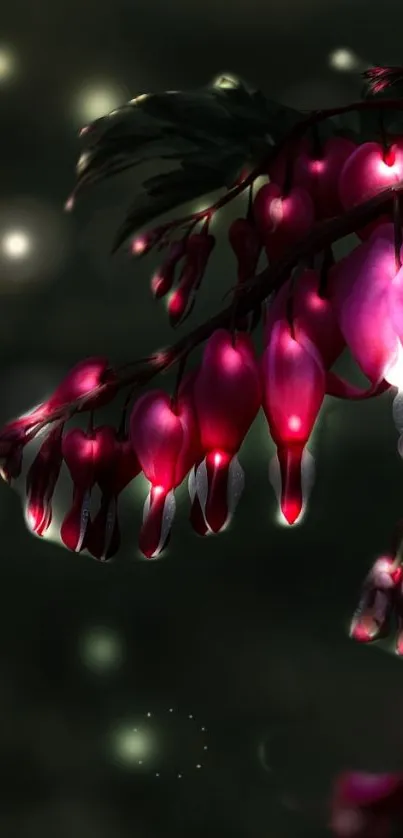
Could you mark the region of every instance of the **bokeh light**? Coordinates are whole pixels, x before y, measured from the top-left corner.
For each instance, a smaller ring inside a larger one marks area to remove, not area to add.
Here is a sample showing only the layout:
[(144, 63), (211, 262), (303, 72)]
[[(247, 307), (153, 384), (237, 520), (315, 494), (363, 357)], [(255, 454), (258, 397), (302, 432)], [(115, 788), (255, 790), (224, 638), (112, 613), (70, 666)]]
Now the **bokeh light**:
[(24, 258), (28, 256), (32, 247), (32, 241), (28, 233), (22, 230), (12, 230), (4, 234), (1, 244), (4, 255), (9, 259), (16, 260)]
[(329, 56), (329, 64), (332, 69), (342, 72), (351, 72), (361, 70), (363, 62), (354, 52), (347, 48), (338, 48), (331, 52)]
[(0, 84), (8, 79), (14, 74), (16, 67), (16, 57), (13, 51), (8, 48), (4, 47), (0, 47)]
[(106, 673), (119, 669), (123, 662), (125, 657), (125, 650), (123, 640), (117, 631), (105, 626), (95, 626), (84, 633), (80, 639), (79, 646), (79, 655), (83, 664), (91, 671), (99, 674)]
[(151, 711), (136, 715), (125, 721), (121, 721), (110, 730), (108, 738), (108, 756), (116, 767), (127, 770), (141, 771), (155, 777), (171, 777), (179, 780), (190, 775), (200, 774), (205, 767), (209, 749), (207, 741), (207, 727), (196, 718), (194, 714), (182, 711), (173, 706), (168, 708)]
[(26, 290), (27, 286), (54, 277), (57, 270), (66, 264), (71, 237), (71, 221), (61, 207), (56, 208), (28, 198), (22, 197), (0, 203), (0, 292)]
[(113, 739), (113, 748), (116, 761), (121, 765), (130, 767), (141, 766), (145, 764), (155, 752), (155, 741), (150, 731), (141, 727), (127, 726), (119, 728), (115, 733)]
[(75, 100), (75, 108), (76, 118), (82, 126), (110, 113), (124, 104), (130, 98), (125, 88), (113, 82), (104, 81), (100, 80), (86, 83), (79, 91)]

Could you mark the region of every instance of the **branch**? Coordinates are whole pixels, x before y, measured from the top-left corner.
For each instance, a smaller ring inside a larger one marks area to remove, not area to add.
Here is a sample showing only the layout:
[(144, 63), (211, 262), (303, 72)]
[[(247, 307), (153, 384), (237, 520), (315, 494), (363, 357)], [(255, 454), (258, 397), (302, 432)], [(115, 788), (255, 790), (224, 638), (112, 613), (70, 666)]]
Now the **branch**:
[[(376, 196), (341, 215), (318, 224), (304, 240), (290, 250), (286, 257), (261, 272), (244, 290), (237, 303), (237, 316), (246, 316), (266, 299), (272, 292), (276, 291), (285, 283), (294, 267), (301, 261), (345, 237), (378, 217), (393, 206), (395, 195), (403, 193), (403, 180), (393, 186), (386, 188)], [(122, 373), (119, 377), (117, 390), (130, 386), (137, 389), (147, 384), (159, 374), (165, 372), (207, 339), (218, 329), (230, 326), (233, 317), (234, 305), (232, 302), (229, 306), (201, 325), (167, 349), (154, 354), (144, 361), (136, 362), (130, 366), (137, 366), (136, 370)], [(101, 385), (89, 395), (54, 411), (45, 419), (28, 431), (26, 439), (34, 436), (45, 426), (56, 420), (67, 421), (76, 413), (86, 409), (85, 405), (88, 399), (106, 392), (112, 387), (116, 390), (116, 383)]]
[[(355, 111), (357, 112), (371, 110), (403, 110), (403, 98), (396, 99), (383, 99), (379, 100), (373, 99), (364, 100), (333, 108), (312, 111), (293, 128), (279, 143), (275, 145), (260, 163), (239, 183), (232, 187), (211, 206), (178, 219), (174, 219), (158, 228), (161, 235), (190, 223), (200, 221), (210, 217), (245, 191), (248, 187), (252, 185), (256, 178), (264, 174), (268, 167), (287, 145), (295, 143), (312, 127), (330, 118)], [(112, 253), (116, 252), (120, 245), (113, 247)]]

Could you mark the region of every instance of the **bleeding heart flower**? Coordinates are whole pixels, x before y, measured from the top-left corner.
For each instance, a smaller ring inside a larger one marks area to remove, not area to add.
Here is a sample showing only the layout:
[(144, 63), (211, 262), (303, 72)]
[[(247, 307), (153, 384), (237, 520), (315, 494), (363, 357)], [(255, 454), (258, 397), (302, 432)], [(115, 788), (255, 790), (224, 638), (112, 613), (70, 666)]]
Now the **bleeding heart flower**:
[(94, 357), (80, 362), (69, 372), (46, 402), (42, 403), (30, 412), (6, 424), (0, 431), (0, 459), (2, 463), (1, 475), (8, 482), (20, 476), (22, 465), (22, 458), (24, 446), (35, 436), (35, 427), (46, 420), (54, 411), (87, 396), (83, 409), (92, 409), (103, 406), (111, 400), (116, 392), (116, 376), (105, 358)]
[(273, 183), (263, 185), (256, 195), (253, 206), (254, 217), (258, 231), (263, 242), (269, 262), (279, 260), (295, 244), (303, 239), (311, 229), (315, 220), (315, 214), (313, 202), (308, 192), (298, 187), (292, 188), (287, 195), (283, 195), (279, 186)]
[[(306, 140), (295, 153), (292, 171), (292, 182), (294, 186), (301, 187), (308, 191), (314, 203), (317, 219), (323, 219), (338, 215), (342, 208), (339, 193), (339, 183), (340, 173), (343, 166), (357, 147), (355, 143), (348, 139), (340, 136), (334, 136), (325, 141), (321, 156), (314, 153), (313, 144)], [(271, 181), (283, 187), (286, 173), (286, 152), (283, 152), (271, 165), (268, 172)]]
[(104, 451), (108, 450), (108, 456), (103, 456), (97, 466), (96, 473), (96, 481), (102, 492), (100, 508), (91, 524), (87, 540), (87, 548), (91, 555), (99, 560), (106, 561), (118, 552), (120, 545), (120, 532), (118, 516), (118, 500), (121, 493), (132, 480), (140, 473), (141, 469), (136, 455), (129, 439), (122, 437), (112, 428), (107, 426), (98, 429), (98, 439), (102, 438), (102, 447)]
[(185, 314), (188, 316), (193, 307), (196, 293), (200, 286), (207, 266), (208, 260), (215, 244), (215, 237), (205, 232), (188, 236), (186, 240), (185, 261), (179, 280), (178, 287), (170, 297), (168, 305), (169, 318), (172, 325), (176, 326), (183, 321)]
[(194, 382), (194, 399), (200, 432), (201, 446), (206, 455), (197, 467), (189, 485), (192, 507), (191, 521), (197, 532), (204, 535), (206, 531), (202, 523), (199, 506), (200, 505), (206, 527), (213, 532), (219, 532), (227, 525), (243, 490), (244, 476), (236, 455), (260, 407), (261, 399), (259, 372), (253, 345), (248, 335), (241, 333), (232, 338), (231, 333), (219, 328), (206, 343), (202, 363)]
[(356, 771), (351, 771), (340, 774), (334, 785), (331, 803), (331, 818), (330, 827), (335, 838), (391, 838), (391, 829), (402, 822), (403, 808), (403, 779), (401, 774), (372, 774)]
[(28, 527), (38, 536), (43, 536), (50, 526), (52, 519), (52, 499), (60, 471), (63, 458), (62, 451), (62, 445), (63, 423), (59, 423), (50, 429), (45, 438), (28, 471), (26, 478), (26, 495), (25, 514)]
[(194, 463), (197, 455), (199, 440), (197, 426), (192, 401), (185, 393), (179, 393), (176, 402), (160, 389), (144, 394), (134, 405), (130, 420), (130, 439), (140, 465), (151, 486), (149, 494), (144, 505), (143, 522), (139, 538), (139, 545), (142, 552), (147, 558), (153, 558), (160, 554), (168, 540), (176, 508), (174, 490), (183, 480)]
[(373, 566), (364, 583), (361, 598), (350, 627), (350, 637), (361, 643), (371, 642), (385, 636), (388, 632), (394, 604), (396, 587), (401, 579), (402, 569), (396, 563), (395, 556), (385, 556), (378, 559)]
[(333, 272), (330, 293), (333, 306), (341, 331), (355, 361), (372, 384), (378, 384), (384, 377), (390, 384), (394, 384), (394, 373), (400, 371), (394, 368), (399, 365), (399, 341), (391, 321), (389, 306), (390, 285), (396, 274), (393, 224), (387, 224), (374, 231), (369, 240), (352, 251)]
[(0, 460), (1, 462), (0, 475), (7, 483), (11, 484), (12, 480), (16, 480), (21, 474), (24, 448), (30, 439), (29, 432), (32, 431), (39, 420), (31, 419), (27, 417), (22, 417), (9, 423), (2, 428), (0, 432)]
[(105, 405), (113, 398), (116, 392), (115, 385), (117, 381), (116, 376), (107, 359), (102, 357), (93, 357), (84, 360), (75, 365), (58, 386), (47, 402), (49, 412), (75, 401), (85, 397), (85, 410), (94, 409)]
[(62, 449), (64, 459), (72, 477), (73, 485), (73, 498), (71, 508), (64, 518), (60, 532), (61, 538), (66, 547), (72, 551), (79, 552), (87, 548), (90, 529), (90, 518), (91, 492), (97, 478), (97, 470), (102, 462), (106, 464), (113, 457), (113, 450), (102, 428), (87, 433), (79, 429), (72, 429), (63, 439)]
[[(340, 173), (339, 186), (339, 193), (341, 202), (346, 211), (378, 194), (382, 189), (392, 186), (403, 179), (403, 140), (399, 139), (385, 151), (380, 143), (374, 142), (363, 143), (349, 156)], [(356, 231), (360, 238), (365, 239), (369, 237), (376, 227), (388, 220), (388, 215), (380, 217), (374, 222)]]
[(331, 302), (327, 297), (320, 295), (320, 273), (310, 268), (300, 273), (294, 282), (292, 277), (284, 284), (271, 303), (267, 315), (265, 328), (266, 342), (269, 338), (271, 330), (278, 320), (286, 318), (290, 296), (292, 293), (292, 315), (295, 326), (301, 329), (318, 350), (326, 370), (331, 367), (344, 349), (345, 342), (340, 330)]
[[(271, 481), (281, 484), (280, 499), (281, 511), (289, 524), (295, 523), (301, 514), (305, 499), (303, 490), (308, 488), (308, 481), (303, 474), (307, 467), (307, 459), (303, 470), (303, 454), (324, 398), (326, 379), (323, 363), (318, 352), (301, 328), (295, 330), (293, 335), (287, 320), (279, 320), (274, 324), (261, 360), (261, 366), (263, 397), (263, 407), (272, 437), (277, 447), (277, 458), (271, 468)], [(273, 470), (277, 472), (276, 482), (273, 478)]]
[(175, 277), (175, 273), (178, 263), (186, 253), (186, 237), (174, 242), (170, 246), (166, 258), (151, 281), (151, 288), (154, 298), (159, 299), (166, 295), (171, 290)]

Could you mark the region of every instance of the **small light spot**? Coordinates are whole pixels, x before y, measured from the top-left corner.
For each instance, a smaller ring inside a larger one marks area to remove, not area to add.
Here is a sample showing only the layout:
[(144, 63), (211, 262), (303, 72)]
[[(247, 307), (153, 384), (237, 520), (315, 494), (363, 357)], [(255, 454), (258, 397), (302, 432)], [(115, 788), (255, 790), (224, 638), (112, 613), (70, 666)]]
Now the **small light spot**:
[(356, 54), (352, 51), (346, 48), (339, 48), (330, 53), (329, 58), (329, 64), (334, 69), (343, 72), (350, 72), (359, 69), (362, 63)]
[(74, 207), (74, 197), (72, 196), (70, 196), (66, 202), (64, 206), (65, 211), (68, 212), (72, 211)]
[(288, 429), (294, 432), (298, 432), (300, 430), (301, 426), (301, 418), (296, 415), (292, 415), (291, 417), (290, 415), (288, 422)]
[(88, 124), (104, 116), (108, 115), (114, 110), (124, 104), (126, 98), (125, 91), (120, 87), (109, 82), (103, 82), (101, 81), (84, 85), (79, 92), (76, 101), (76, 111), (81, 123)]
[(4, 81), (12, 75), (15, 69), (16, 63), (15, 57), (11, 51), (5, 48), (0, 48), (0, 82)]
[(147, 240), (145, 236), (140, 236), (133, 240), (132, 245), (132, 251), (133, 255), (140, 255), (146, 250), (147, 246)]
[(11, 231), (5, 234), (2, 241), (2, 249), (5, 256), (10, 259), (15, 260), (21, 259), (27, 256), (31, 249), (31, 244), (30, 237), (24, 231), (14, 230), (16, 231)]

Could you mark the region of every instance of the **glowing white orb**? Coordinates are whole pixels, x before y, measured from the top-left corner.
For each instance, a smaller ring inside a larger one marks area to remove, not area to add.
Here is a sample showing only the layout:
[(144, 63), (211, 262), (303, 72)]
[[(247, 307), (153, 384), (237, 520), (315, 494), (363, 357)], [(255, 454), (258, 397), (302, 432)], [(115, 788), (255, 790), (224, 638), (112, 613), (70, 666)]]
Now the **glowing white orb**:
[(25, 258), (31, 250), (31, 240), (29, 235), (23, 231), (16, 230), (8, 232), (3, 236), (2, 245), (3, 254), (8, 258), (13, 260), (17, 260)]
[(62, 212), (60, 206), (46, 206), (32, 199), (16, 197), (16, 199), (0, 201), (0, 293), (19, 293), (27, 289), (27, 284), (42, 283), (49, 279), (54, 279), (60, 266), (65, 262), (71, 240), (71, 231), (67, 214)]
[(12, 74), (15, 68), (15, 58), (12, 52), (5, 48), (0, 48), (0, 82), (9, 78)]
[(99, 118), (112, 113), (126, 101), (127, 97), (122, 89), (115, 85), (106, 83), (100, 84), (89, 85), (82, 88), (77, 97), (77, 117), (84, 123), (89, 123)]
[(329, 64), (334, 69), (343, 72), (350, 72), (358, 69), (361, 65), (360, 60), (356, 54), (347, 48), (339, 48), (330, 53), (329, 58)]
[(81, 659), (85, 666), (94, 671), (99, 672), (103, 672), (118, 668), (122, 663), (124, 655), (123, 645), (119, 634), (115, 631), (106, 627), (95, 627), (85, 633), (81, 639), (79, 652)]
[(120, 764), (129, 767), (141, 766), (153, 755), (155, 748), (155, 743), (153, 738), (151, 732), (142, 727), (126, 726), (118, 729), (114, 732), (112, 747), (115, 759)]

